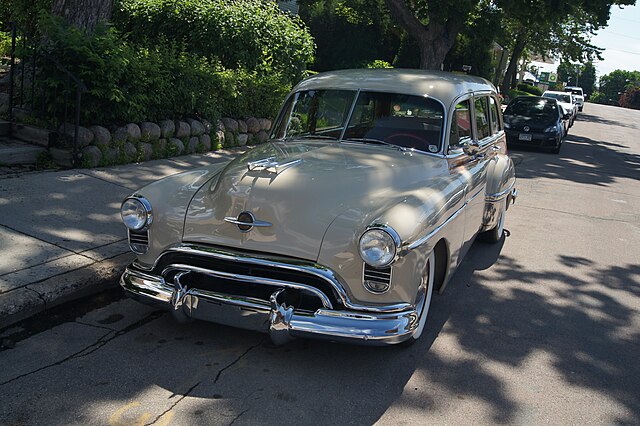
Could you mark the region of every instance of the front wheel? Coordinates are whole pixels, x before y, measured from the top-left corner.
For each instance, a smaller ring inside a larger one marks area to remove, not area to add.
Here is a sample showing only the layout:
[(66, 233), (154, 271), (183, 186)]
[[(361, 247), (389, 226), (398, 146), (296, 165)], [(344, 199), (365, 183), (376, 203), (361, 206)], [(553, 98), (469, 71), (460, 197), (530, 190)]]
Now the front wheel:
[(406, 341), (403, 343), (410, 345), (416, 342), (423, 333), (427, 319), (433, 291), (435, 274), (435, 253), (433, 250), (429, 256), (423, 277), (422, 278), (421, 291), (420, 293), (423, 297), (423, 302), (417, 301), (419, 314), (418, 324), (412, 336)]

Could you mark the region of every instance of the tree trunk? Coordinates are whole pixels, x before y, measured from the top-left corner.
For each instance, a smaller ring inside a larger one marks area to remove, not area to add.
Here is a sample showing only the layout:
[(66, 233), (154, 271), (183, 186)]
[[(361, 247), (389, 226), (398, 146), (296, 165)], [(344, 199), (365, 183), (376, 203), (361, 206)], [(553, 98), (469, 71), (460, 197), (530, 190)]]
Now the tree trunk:
[(502, 93), (506, 94), (508, 90), (512, 88), (513, 81), (515, 81), (515, 77), (517, 72), (517, 64), (526, 46), (527, 40), (527, 33), (519, 33), (516, 38), (516, 41), (507, 70), (504, 77), (502, 85)]
[(445, 58), (450, 49), (452, 48), (461, 25), (461, 23), (450, 18), (445, 24), (436, 22), (431, 16), (427, 25), (423, 25), (413, 12), (407, 5), (404, 0), (384, 0), (390, 10), (391, 14), (401, 27), (418, 43), (420, 52), (420, 68), (425, 69), (441, 70)]
[(53, 0), (52, 13), (64, 18), (66, 22), (88, 32), (93, 32), (99, 22), (110, 20), (113, 9), (113, 0)]

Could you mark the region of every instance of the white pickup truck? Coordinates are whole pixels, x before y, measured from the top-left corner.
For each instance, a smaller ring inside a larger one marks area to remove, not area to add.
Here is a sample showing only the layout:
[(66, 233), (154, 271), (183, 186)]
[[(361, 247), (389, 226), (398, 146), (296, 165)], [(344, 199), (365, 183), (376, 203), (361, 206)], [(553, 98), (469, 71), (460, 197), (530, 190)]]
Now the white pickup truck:
[(582, 111), (584, 106), (584, 93), (582, 88), (581, 87), (573, 86), (566, 86), (564, 90), (566, 92), (571, 92), (574, 96), (579, 111)]

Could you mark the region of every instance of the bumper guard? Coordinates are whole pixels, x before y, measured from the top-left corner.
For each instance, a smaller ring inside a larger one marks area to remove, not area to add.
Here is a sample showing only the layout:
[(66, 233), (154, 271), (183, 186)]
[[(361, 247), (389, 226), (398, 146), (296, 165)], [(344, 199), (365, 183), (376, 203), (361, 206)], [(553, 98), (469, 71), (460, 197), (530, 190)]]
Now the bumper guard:
[(277, 289), (270, 297), (269, 301), (248, 297), (236, 296), (183, 286), (180, 281), (181, 274), (175, 275), (176, 286), (166, 283), (163, 277), (140, 271), (130, 265), (121, 277), (120, 284), (131, 297), (143, 303), (158, 306), (171, 312), (176, 319), (181, 322), (197, 319), (252, 330), (268, 333), (274, 344), (282, 344), (299, 337), (375, 345), (395, 344), (407, 340), (414, 332), (418, 324), (419, 313), (413, 308), (398, 312), (363, 312), (322, 308), (312, 313), (306, 312), (297, 312), (293, 307), (286, 304), (286, 289)]

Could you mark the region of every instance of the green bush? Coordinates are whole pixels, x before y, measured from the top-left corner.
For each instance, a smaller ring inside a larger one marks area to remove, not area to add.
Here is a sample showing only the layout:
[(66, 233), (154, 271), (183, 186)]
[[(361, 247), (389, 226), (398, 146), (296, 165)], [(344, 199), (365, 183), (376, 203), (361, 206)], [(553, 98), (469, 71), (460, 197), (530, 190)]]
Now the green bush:
[(531, 94), (535, 96), (541, 96), (543, 92), (540, 88), (524, 83), (519, 83), (517, 86), (517, 90), (525, 92)]
[(383, 60), (377, 59), (375, 60), (365, 64), (363, 68), (378, 69), (386, 69), (393, 68), (393, 66), (388, 62), (387, 62)]
[(128, 34), (131, 41), (137, 45), (152, 46), (170, 39), (184, 46), (186, 51), (218, 61), (224, 67), (230, 69), (244, 69), (264, 73), (275, 72), (281, 74), (290, 82), (295, 82), (303, 76), (307, 64), (313, 60), (314, 42), (308, 30), (299, 18), (283, 12), (277, 7), (276, 2), (256, 0), (121, 0), (114, 10), (114, 25)]
[[(44, 60), (39, 71), (43, 77), (39, 82), (44, 85), (44, 99), (37, 100), (47, 106), (50, 117), (59, 117), (63, 109), (64, 87), (67, 76), (58, 63), (86, 85), (87, 90), (82, 96), (81, 122), (85, 124), (98, 123), (102, 124), (198, 116), (213, 120), (223, 114), (274, 117), (278, 107), (290, 87), (280, 74), (274, 73), (267, 76), (242, 70), (225, 70), (219, 63), (195, 54), (185, 52), (184, 46), (162, 40), (152, 47), (146, 48), (134, 45), (122, 38), (119, 32), (112, 27), (98, 27), (92, 36), (64, 23), (59, 19), (48, 15), (41, 18), (47, 41), (40, 50), (51, 60)], [(72, 100), (75, 93), (71, 90), (68, 94)]]
[[(2, 0), (0, 3), (0, 22), (6, 27), (9, 22), (17, 22), (19, 32), (28, 34), (34, 36), (38, 35), (38, 22), (39, 14), (43, 11), (50, 11), (52, 7), (52, 0)], [(8, 28), (1, 28), (4, 30), (8, 30)]]
[(509, 101), (519, 96), (535, 96), (530, 93), (518, 90), (512, 89), (507, 92), (507, 96)]

